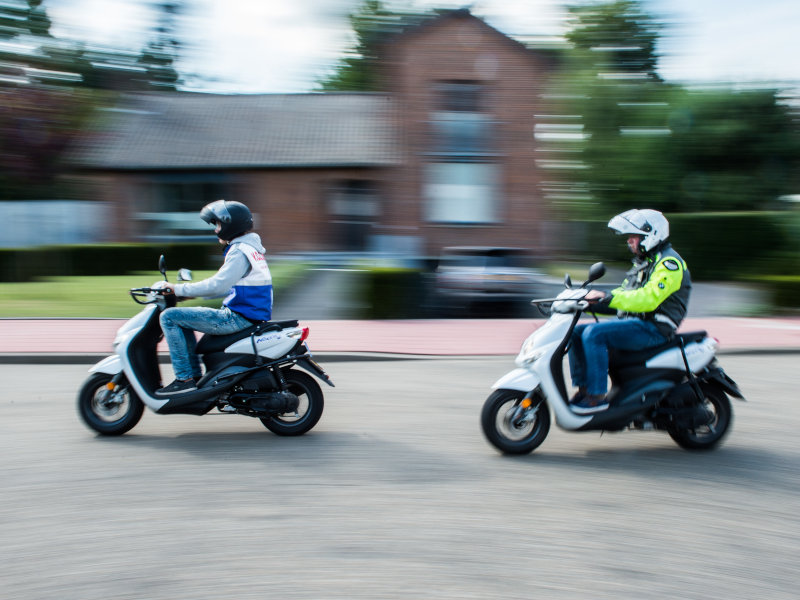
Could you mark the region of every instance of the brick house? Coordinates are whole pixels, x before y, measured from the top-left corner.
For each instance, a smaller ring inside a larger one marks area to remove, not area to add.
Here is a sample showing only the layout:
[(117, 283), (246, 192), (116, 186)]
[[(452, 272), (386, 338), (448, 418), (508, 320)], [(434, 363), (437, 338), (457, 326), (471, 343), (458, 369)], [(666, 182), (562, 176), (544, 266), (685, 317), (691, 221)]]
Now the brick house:
[(116, 208), (112, 229), (117, 240), (209, 236), (196, 212), (203, 204), (220, 197), (246, 202), (257, 215), (257, 226), (271, 252), (379, 250), (402, 254), (433, 255), (444, 245), (519, 245), (546, 252), (554, 246), (535, 156), (534, 119), (540, 110), (547, 76), (553, 66), (546, 55), (527, 49), (463, 9), (444, 13), (392, 39), (384, 48), (384, 93), (278, 94), (233, 96), (177, 93), (132, 95), (108, 115), (108, 126), (77, 155), (77, 165), (98, 198), (112, 202)]

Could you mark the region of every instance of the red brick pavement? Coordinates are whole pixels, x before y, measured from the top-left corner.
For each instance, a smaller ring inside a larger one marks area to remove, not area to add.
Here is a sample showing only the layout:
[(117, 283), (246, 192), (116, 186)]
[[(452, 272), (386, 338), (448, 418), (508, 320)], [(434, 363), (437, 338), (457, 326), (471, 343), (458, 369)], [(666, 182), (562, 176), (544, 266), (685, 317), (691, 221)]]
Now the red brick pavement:
[[(524, 319), (508, 320), (475, 320), (355, 321), (351, 320), (303, 321), (303, 325), (310, 327), (309, 345), (314, 353), (379, 353), (440, 356), (463, 355), (503, 355), (516, 354), (522, 341), (545, 321)], [(113, 319), (0, 319), (0, 355), (51, 354), (109, 354), (116, 330), (125, 321)], [(681, 331), (706, 330), (720, 341), (720, 352), (733, 351), (800, 350), (800, 317), (778, 318), (748, 318), (711, 317), (686, 319)], [(161, 350), (167, 351), (162, 343)]]

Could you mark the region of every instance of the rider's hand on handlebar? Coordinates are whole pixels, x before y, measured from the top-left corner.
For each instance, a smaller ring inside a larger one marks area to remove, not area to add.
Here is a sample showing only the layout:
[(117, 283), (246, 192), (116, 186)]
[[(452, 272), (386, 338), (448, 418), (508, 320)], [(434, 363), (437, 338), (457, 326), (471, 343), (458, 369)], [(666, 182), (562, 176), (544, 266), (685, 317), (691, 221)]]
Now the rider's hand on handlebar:
[(174, 289), (172, 285), (165, 281), (160, 281), (155, 283), (151, 287), (151, 289), (163, 295), (170, 295), (174, 294)]
[(590, 290), (583, 299), (590, 303), (598, 302), (598, 301), (602, 300), (606, 297), (606, 293), (602, 291), (598, 290)]

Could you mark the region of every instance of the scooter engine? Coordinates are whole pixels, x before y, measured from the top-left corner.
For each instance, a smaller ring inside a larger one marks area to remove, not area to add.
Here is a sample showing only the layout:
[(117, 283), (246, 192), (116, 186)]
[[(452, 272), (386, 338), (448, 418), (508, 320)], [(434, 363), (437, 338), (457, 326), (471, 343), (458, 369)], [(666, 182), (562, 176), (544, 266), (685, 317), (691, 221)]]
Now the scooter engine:
[(255, 415), (265, 415), (279, 413), (295, 413), (299, 405), (299, 398), (293, 393), (286, 391), (277, 391), (275, 392), (250, 393), (248, 392), (234, 393), (229, 396), (228, 401), (230, 405), (242, 412)]

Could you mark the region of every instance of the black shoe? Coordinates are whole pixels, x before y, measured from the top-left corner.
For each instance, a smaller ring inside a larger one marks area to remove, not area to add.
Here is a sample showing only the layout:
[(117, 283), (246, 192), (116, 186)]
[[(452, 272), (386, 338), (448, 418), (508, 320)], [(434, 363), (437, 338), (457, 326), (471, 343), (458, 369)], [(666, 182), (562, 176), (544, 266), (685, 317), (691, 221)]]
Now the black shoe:
[(580, 402), (585, 396), (585, 394), (579, 391), (578, 391), (569, 399), (569, 403), (572, 404), (576, 404)]
[(194, 379), (191, 379), (183, 381), (177, 379), (170, 384), (157, 390), (155, 394), (159, 396), (163, 396), (179, 394), (193, 391), (197, 389), (196, 384)]
[(605, 410), (609, 407), (609, 403), (605, 395), (587, 395), (579, 400), (571, 407), (573, 412), (577, 414), (591, 414)]

